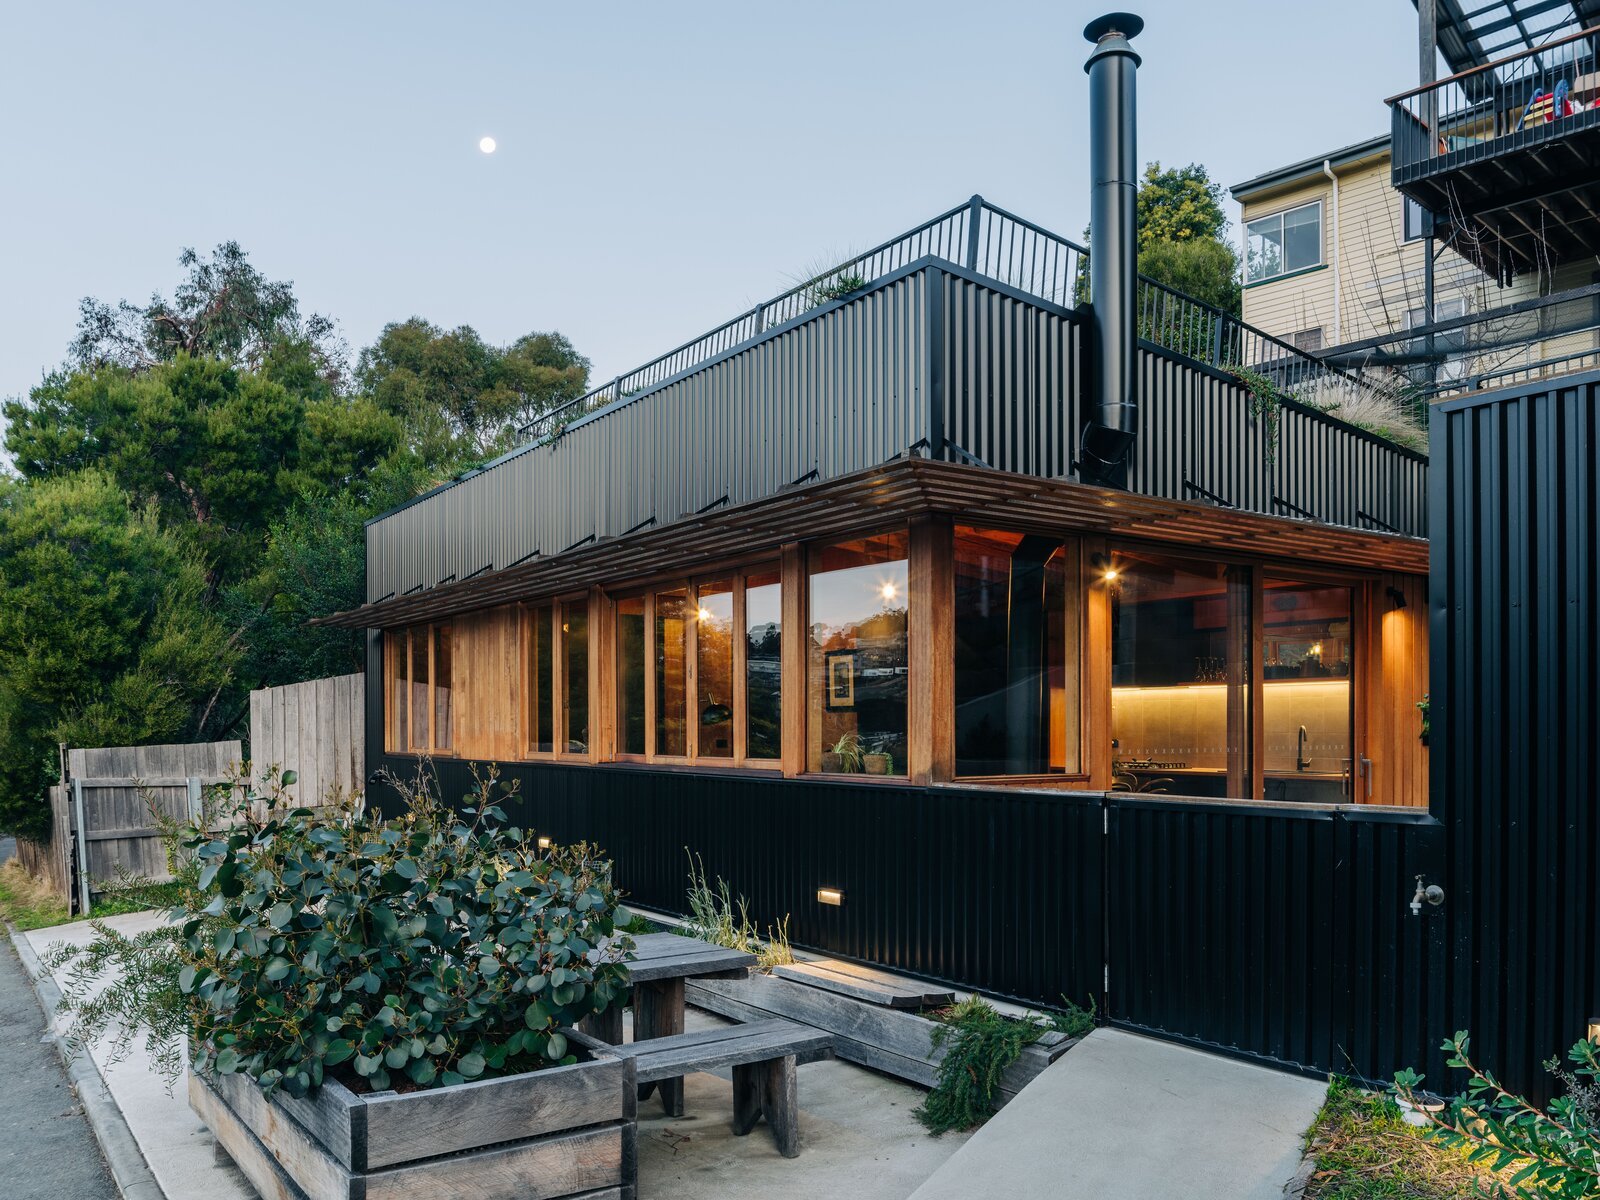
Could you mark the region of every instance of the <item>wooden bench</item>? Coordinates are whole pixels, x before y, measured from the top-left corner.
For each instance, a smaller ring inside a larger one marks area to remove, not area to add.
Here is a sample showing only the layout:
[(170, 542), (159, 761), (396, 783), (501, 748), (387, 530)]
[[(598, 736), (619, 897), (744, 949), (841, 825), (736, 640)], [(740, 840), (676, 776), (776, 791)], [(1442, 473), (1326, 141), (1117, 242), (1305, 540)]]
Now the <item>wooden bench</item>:
[[(611, 1053), (634, 1060), (638, 1085), (643, 1086), (683, 1077), (686, 1073), (732, 1067), (733, 1080), (734, 1134), (744, 1136), (765, 1116), (781, 1154), (792, 1158), (798, 1155), (797, 1065), (833, 1057), (832, 1034), (786, 1019), (769, 1019), (744, 1024), (700, 1030), (609, 1047)], [(672, 1112), (665, 1087), (662, 1097), (670, 1115), (682, 1115)]]

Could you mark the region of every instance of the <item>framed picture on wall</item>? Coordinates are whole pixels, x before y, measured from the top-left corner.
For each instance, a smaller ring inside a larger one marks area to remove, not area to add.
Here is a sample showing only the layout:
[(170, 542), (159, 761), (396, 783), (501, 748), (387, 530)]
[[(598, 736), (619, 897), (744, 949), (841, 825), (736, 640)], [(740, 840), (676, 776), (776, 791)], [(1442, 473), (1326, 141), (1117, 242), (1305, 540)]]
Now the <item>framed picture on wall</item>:
[(852, 649), (825, 652), (824, 659), (824, 706), (826, 711), (852, 711), (856, 708), (855, 681), (857, 652)]

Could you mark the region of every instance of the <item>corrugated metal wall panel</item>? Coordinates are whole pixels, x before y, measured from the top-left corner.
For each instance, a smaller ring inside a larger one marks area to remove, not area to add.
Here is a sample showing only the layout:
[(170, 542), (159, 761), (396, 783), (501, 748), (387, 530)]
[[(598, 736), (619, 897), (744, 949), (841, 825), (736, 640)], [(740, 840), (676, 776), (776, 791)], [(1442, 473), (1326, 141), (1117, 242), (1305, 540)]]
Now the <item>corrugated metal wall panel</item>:
[(1443, 829), (1422, 814), (1362, 813), (1132, 798), (1116, 798), (1111, 805), (1106, 867), (1111, 1017), (1123, 1023), (1280, 1063), (1385, 1081), (1401, 1066), (1443, 1070), (1436, 1048), (1450, 1028), (1445, 985), (1446, 928), (1442, 917), (1431, 910), (1414, 917), (1408, 909), (1416, 874), (1436, 875), (1442, 858)]
[[(1101, 815), (1099, 798), (994, 790), (893, 787), (560, 764), (502, 764), (503, 775), (519, 784), (518, 797), (504, 806), (513, 819), (565, 843), (585, 839), (599, 844), (616, 864), (618, 884), (641, 905), (675, 913), (684, 912), (690, 852), (749, 900), (751, 917), (762, 927), (788, 916), (790, 937), (799, 944), (952, 983), (977, 982), (999, 994), (1058, 1006), (1064, 994), (1079, 1003), (1102, 1002)], [(453, 799), (467, 795), (472, 779), (465, 763), (436, 762), (441, 794)], [(846, 902), (837, 908), (818, 904), (814, 893), (822, 886), (841, 888)], [(387, 759), (397, 774), (412, 767), (403, 759)]]
[(1474, 1057), (1512, 1087), (1546, 1097), (1551, 1083), (1540, 1064), (1582, 1037), (1586, 1019), (1600, 1014), (1600, 705), (1600, 635), (1597, 631), (1600, 553), (1595, 514), (1600, 495), (1600, 373), (1590, 373), (1438, 405), (1432, 423), (1432, 755), (1434, 805), (1449, 828), (1447, 902), (1453, 948), (1455, 1023), (1473, 1034)]
[[(553, 443), (531, 449), (375, 522), (369, 529), (369, 600), (518, 561), (532, 552), (557, 554), (587, 538), (616, 536), (652, 519), (663, 525), (725, 497), (734, 504), (772, 494), (815, 469), (823, 480), (882, 463), (924, 440), (937, 441), (936, 415), (947, 440), (996, 469), (1050, 477), (1070, 477), (1082, 427), (1080, 315), (946, 265), (920, 265), (764, 336), (632, 400), (597, 413)], [(1140, 350), (1143, 415), (1131, 476), (1134, 491), (1181, 500), (1218, 502), (1253, 511), (1420, 535), (1425, 522), (1424, 461), (1297, 405), (1258, 411), (1239, 382), (1167, 350), (1146, 343)]]
[(378, 521), (368, 528), (368, 600), (437, 584), (453, 573), (458, 579), (491, 563), (501, 569), (531, 553), (558, 554), (586, 538), (617, 536), (653, 518), (662, 525), (726, 497), (732, 505), (771, 494), (815, 469), (823, 480), (888, 461), (927, 435), (925, 272), (916, 272), (885, 283), (640, 397), (597, 415), (549, 445), (538, 446)]

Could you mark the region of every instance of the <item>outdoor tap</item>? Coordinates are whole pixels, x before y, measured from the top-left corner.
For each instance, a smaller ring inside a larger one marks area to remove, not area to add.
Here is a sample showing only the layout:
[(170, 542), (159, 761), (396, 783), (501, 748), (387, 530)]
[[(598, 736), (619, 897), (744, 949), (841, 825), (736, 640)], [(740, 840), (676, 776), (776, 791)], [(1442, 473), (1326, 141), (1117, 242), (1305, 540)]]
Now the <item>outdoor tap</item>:
[(1444, 890), (1438, 884), (1424, 885), (1424, 875), (1418, 874), (1416, 878), (1416, 891), (1410, 903), (1410, 907), (1414, 916), (1420, 916), (1424, 902), (1432, 906), (1439, 906), (1444, 902), (1445, 896)]
[(1308, 739), (1308, 732), (1305, 725), (1301, 724), (1298, 729), (1297, 744), (1296, 770), (1302, 772), (1307, 770), (1312, 766), (1312, 761), (1306, 754)]

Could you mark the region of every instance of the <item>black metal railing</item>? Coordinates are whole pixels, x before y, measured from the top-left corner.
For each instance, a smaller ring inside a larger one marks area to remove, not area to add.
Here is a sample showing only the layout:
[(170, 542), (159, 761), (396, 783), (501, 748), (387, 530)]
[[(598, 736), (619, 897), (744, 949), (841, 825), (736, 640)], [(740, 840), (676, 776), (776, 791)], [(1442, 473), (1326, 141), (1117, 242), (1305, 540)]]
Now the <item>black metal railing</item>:
[[(834, 300), (841, 300), (919, 259), (934, 258), (958, 265), (1038, 299), (1069, 308), (1089, 301), (1087, 249), (976, 196), (899, 236), (807, 280), (698, 337), (534, 420), (520, 430), (525, 439), (537, 441), (550, 437), (575, 420), (649, 388)], [(1374, 392), (1374, 384), (1248, 325), (1223, 310), (1141, 276), (1137, 298), (1140, 338), (1221, 371), (1247, 371), (1266, 379), (1281, 392), (1319, 408), (1335, 408), (1352, 393)]]
[(1587, 29), (1389, 98), (1392, 115), (1392, 171), (1398, 183), (1435, 164), (1453, 167), (1490, 158), (1600, 123), (1600, 73), (1596, 70), (1600, 27)]
[(1470, 392), (1555, 377), (1589, 369), (1600, 363), (1600, 284), (1593, 284), (1552, 295), (1440, 320), (1428, 325), (1340, 346), (1329, 351), (1330, 360), (1348, 372), (1368, 377), (1383, 375), (1404, 381), (1425, 408), (1429, 403)]

